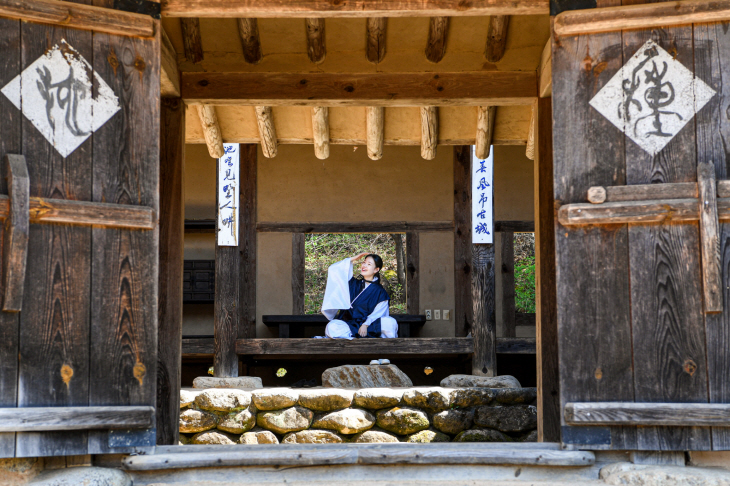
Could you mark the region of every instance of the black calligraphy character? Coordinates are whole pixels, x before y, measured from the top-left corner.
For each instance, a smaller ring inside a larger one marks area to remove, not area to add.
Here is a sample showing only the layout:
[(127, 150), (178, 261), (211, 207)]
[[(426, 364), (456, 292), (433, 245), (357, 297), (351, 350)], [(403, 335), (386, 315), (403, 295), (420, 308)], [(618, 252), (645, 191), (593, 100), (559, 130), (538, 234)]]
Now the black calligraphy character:
[(651, 70), (645, 70), (646, 79), (645, 82), (653, 84), (644, 92), (644, 98), (652, 113), (638, 119), (634, 126), (634, 133), (636, 133), (636, 128), (641, 121), (650, 117), (654, 117), (653, 126), (656, 130), (645, 134), (666, 137), (674, 136), (670, 133), (667, 133), (662, 130), (661, 115), (674, 115), (683, 120), (682, 116), (678, 113), (669, 111), (664, 111), (660, 109), (670, 105), (674, 101), (675, 95), (674, 87), (670, 81), (663, 82), (663, 79), (667, 72), (668, 66), (666, 62), (663, 62), (663, 69), (660, 74), (655, 61)]
[[(82, 130), (78, 127), (77, 113), (80, 100), (86, 98), (88, 91), (88, 87), (80, 81), (74, 78), (74, 72), (72, 67), (69, 68), (69, 76), (64, 80), (57, 83), (52, 83), (52, 76), (47, 67), (42, 66), (42, 71), (40, 67), (36, 69), (40, 79), (37, 82), (38, 90), (41, 96), (46, 102), (46, 113), (51, 128), (55, 130), (55, 120), (51, 112), (56, 99), (59, 107), (65, 110), (65, 124), (72, 134), (78, 137), (86, 136), (90, 133)], [(56, 90), (55, 97), (52, 91)]]
[[(639, 73), (644, 66), (653, 58), (659, 55), (656, 45), (644, 51), (645, 59), (640, 62), (632, 72), (631, 79), (624, 79), (622, 82), (622, 88), (625, 94), (625, 98), (622, 104), (619, 104), (618, 111), (618, 116), (628, 121), (631, 119), (630, 106), (635, 106), (638, 111), (642, 111), (642, 106), (640, 102), (633, 97), (635, 93), (641, 85), (641, 81)], [(623, 110), (623, 117), (622, 114), (622, 108)]]

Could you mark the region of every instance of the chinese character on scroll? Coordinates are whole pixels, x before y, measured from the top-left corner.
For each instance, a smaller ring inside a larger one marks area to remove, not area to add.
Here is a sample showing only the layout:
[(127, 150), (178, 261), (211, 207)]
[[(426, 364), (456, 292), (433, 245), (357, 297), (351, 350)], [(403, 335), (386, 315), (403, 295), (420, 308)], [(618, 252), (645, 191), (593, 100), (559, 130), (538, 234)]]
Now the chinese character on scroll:
[(473, 152), (472, 159), (472, 172), (471, 176), (472, 186), (472, 243), (477, 244), (493, 244), (493, 224), (493, 151), (490, 151), (490, 155), (486, 160), (478, 159)]
[(224, 144), (224, 155), (218, 161), (218, 215), (217, 219), (218, 239), (218, 246), (238, 246), (239, 222), (239, 144)]

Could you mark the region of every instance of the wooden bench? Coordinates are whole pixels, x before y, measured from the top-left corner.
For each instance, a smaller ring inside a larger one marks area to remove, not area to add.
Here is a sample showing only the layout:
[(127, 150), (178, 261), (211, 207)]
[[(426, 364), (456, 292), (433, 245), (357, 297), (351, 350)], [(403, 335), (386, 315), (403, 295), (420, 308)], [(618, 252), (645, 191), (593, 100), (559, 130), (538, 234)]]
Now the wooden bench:
[[(327, 318), (323, 315), (319, 314), (312, 315), (266, 315), (262, 316), (262, 322), (267, 326), (271, 328), (278, 328), (279, 338), (303, 337), (304, 326), (320, 326), (324, 327), (328, 322)], [(413, 336), (413, 331), (417, 328), (422, 327), (426, 321), (426, 317), (422, 315), (395, 314), (390, 316), (394, 318), (398, 324), (399, 330), (398, 337), (403, 338), (409, 338)]]

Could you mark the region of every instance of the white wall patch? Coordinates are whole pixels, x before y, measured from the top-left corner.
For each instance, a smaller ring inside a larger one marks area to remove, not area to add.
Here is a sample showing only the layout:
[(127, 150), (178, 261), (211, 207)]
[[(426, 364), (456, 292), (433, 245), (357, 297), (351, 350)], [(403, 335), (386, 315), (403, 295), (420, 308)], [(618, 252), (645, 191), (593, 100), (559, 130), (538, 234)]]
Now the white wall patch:
[[(56, 45), (41, 56), (0, 90), (42, 134), (65, 159), (95, 131), (102, 126), (120, 109), (119, 100), (107, 83), (95, 72), (85, 58), (63, 39), (60, 46)], [(92, 91), (92, 75), (94, 79), (96, 92)]]
[(653, 41), (649, 39), (593, 98), (589, 104), (652, 156), (661, 151), (672, 139), (716, 93), (715, 91)]

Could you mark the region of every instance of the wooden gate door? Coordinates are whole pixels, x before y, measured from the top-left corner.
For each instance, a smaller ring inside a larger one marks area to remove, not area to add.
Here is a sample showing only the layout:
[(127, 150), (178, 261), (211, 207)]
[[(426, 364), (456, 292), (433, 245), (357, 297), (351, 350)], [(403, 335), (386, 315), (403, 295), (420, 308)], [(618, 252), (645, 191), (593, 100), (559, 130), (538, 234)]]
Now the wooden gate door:
[[(0, 195), (0, 215), (5, 221), (0, 236), (3, 261), (0, 288), (0, 457), (71, 455), (129, 451), (155, 444), (154, 414), (157, 348), (157, 220), (159, 153), (159, 42), (153, 17), (79, 5), (67, 9), (38, 1), (16, 6), (12, 19), (0, 16)], [(99, 7), (111, 6), (112, 2), (94, 0)], [(57, 16), (59, 25), (34, 23), (39, 20), (52, 23)], [(131, 32), (137, 38), (109, 32)]]
[[(717, 23), (595, 33), (590, 10), (561, 13), (556, 19), (553, 52), (554, 183), (558, 221), (556, 235), (560, 374), (563, 443), (598, 449), (659, 450), (730, 450), (730, 198), (726, 179), (730, 179), (730, 23)], [(583, 17), (585, 34), (569, 34), (566, 25), (578, 25)]]

